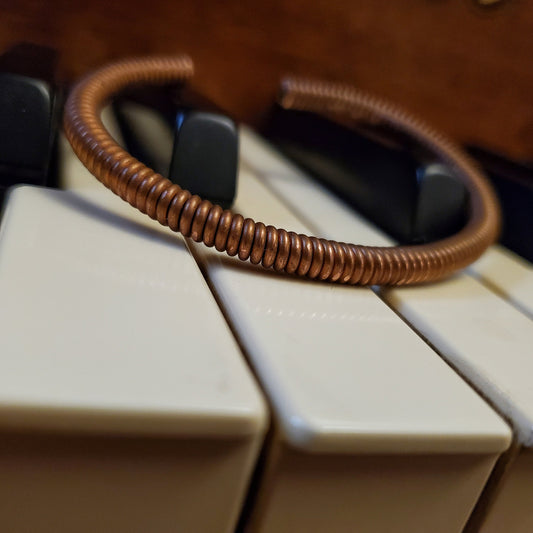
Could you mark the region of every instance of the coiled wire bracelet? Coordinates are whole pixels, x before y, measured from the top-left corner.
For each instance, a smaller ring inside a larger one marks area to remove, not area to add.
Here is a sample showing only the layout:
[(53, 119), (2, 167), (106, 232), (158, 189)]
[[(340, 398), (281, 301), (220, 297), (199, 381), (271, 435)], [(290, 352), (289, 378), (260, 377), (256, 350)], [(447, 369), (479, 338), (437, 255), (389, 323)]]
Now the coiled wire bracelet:
[(404, 285), (437, 280), (447, 276), (477, 259), (496, 238), (499, 230), (499, 209), (494, 193), (475, 163), (454, 143), (419, 119), (395, 105), (356, 89), (327, 83), (287, 80), (283, 83), (280, 101), (284, 107), (352, 118), (369, 117), (408, 133), (450, 166), (464, 183), (470, 195), (470, 211), (468, 223), (457, 234), (433, 243), (408, 246), (384, 247), (363, 246), (298, 234), (243, 217), (188, 192), (152, 170), (134, 158), (119, 146), (105, 129), (100, 119), (100, 112), (111, 97), (131, 84), (142, 83), (163, 84), (188, 79), (193, 74), (193, 64), (187, 56), (173, 58), (157, 57), (130, 59), (105, 66), (81, 80), (69, 95), (64, 114), (64, 130), (75, 152), (87, 168), (108, 188), (142, 212), (171, 229), (228, 255), (278, 271), (314, 279), (347, 284), (368, 285)]

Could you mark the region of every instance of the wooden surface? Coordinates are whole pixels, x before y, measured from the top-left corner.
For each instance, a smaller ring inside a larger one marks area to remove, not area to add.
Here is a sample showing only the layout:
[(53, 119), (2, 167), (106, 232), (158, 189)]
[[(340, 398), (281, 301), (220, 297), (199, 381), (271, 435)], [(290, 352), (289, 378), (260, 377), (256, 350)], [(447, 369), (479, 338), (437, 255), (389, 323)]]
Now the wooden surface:
[(196, 62), (196, 86), (238, 118), (259, 126), (274, 96), (279, 78), (286, 73), (296, 73), (353, 83), (402, 103), (464, 142), (473, 142), (518, 157), (533, 159), (533, 71), (531, 64), (533, 37), (533, 6), (526, 0), (505, 0), (495, 9), (478, 8), (473, 0), (365, 0), (271, 0), (267, 1), (153, 0), (95, 0), (84, 4), (70, 0), (0, 0), (0, 48), (22, 39), (57, 47), (62, 55), (62, 69), (66, 77), (75, 77), (112, 59), (138, 54), (188, 52)]

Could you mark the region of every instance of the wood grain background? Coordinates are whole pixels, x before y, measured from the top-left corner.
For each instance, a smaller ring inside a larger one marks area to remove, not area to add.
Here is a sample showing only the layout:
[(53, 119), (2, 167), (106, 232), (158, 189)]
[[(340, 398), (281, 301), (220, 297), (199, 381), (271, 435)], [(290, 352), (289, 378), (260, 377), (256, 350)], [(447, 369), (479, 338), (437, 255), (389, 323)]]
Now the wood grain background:
[(196, 86), (238, 118), (260, 126), (275, 94), (278, 80), (284, 73), (296, 73), (352, 83), (402, 103), (464, 142), (480, 144), (516, 157), (533, 159), (533, 5), (527, 0), (504, 0), (496, 9), (479, 8), (473, 0), (271, 0), (267, 1), (223, 0), (95, 0), (83, 3), (72, 0), (0, 0), (0, 49), (21, 39), (57, 47), (61, 51), (63, 76), (73, 78), (107, 61), (129, 55), (187, 52), (196, 62)]

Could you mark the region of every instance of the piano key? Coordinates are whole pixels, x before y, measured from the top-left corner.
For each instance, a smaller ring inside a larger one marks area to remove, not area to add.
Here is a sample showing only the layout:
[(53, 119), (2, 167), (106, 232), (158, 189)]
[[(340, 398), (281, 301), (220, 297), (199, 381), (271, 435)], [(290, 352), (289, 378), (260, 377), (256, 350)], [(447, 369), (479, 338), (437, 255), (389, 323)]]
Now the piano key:
[[(457, 532), (461, 531), (499, 455), (508, 448), (511, 433), (503, 420), (369, 289), (327, 285), (281, 276), (234, 261), (200, 245), (190, 243), (272, 405), (275, 429), (265, 454), (264, 468), (258, 476), (256, 498), (241, 523), (245, 531), (363, 531)], [(241, 137), (244, 150), (235, 209), (243, 214), (300, 232), (309, 230), (249, 170), (246, 140)]]
[(531, 484), (533, 473), (533, 454), (531, 448), (523, 447), (513, 454), (513, 460), (503, 470), (504, 480), (501, 484), (500, 491), (491, 497), (488, 508), (481, 508), (471, 519), (464, 533), (500, 533), (505, 531), (521, 533), (533, 531), (533, 514), (531, 510), (532, 493)]
[[(532, 352), (533, 324), (529, 318), (507, 302), (496, 296), (475, 279), (463, 274), (438, 285), (401, 290), (384, 291), (384, 296), (394, 308), (438, 349), (440, 353), (486, 396), (511, 423), (521, 452), (507, 458), (510, 462), (501, 483), (500, 492), (492, 512), (506, 500), (505, 492), (514, 482), (514, 477), (524, 477), (524, 468), (529, 468), (527, 476), (533, 480), (533, 462), (527, 460), (533, 446), (533, 393), (530, 376), (533, 370)], [(520, 507), (515, 500), (513, 522), (507, 521), (508, 529), (518, 533), (530, 531), (533, 524), (533, 513), (529, 503)], [(533, 498), (533, 491), (530, 486), (523, 497), (527, 500)], [(480, 503), (482, 507), (492, 499), (492, 494), (488, 494)], [(502, 531), (488, 526), (479, 531)], [(489, 513), (489, 508), (482, 511)]]
[(61, 191), (24, 187), (12, 191), (0, 231), (0, 336), (3, 344), (0, 353), (0, 510), (2, 531), (79, 532), (109, 531), (120, 532), (172, 531), (229, 532), (234, 529), (266, 429), (267, 413), (263, 398), (243, 360), (240, 350), (183, 240), (136, 211), (100, 186), (102, 190)]
[[(384, 289), (379, 292), (387, 303), (401, 316), (455, 368), (486, 397), (513, 426), (517, 449), (515, 453), (506, 454), (478, 505), (472, 519), (483, 532), (493, 532), (505, 530), (521, 533), (533, 529), (533, 511), (531, 505), (533, 489), (524, 481), (533, 479), (533, 463), (531, 459), (533, 444), (533, 391), (530, 377), (533, 372), (533, 361), (531, 347), (533, 339), (533, 324), (528, 316), (515, 307), (516, 303), (529, 302), (529, 298), (519, 299), (522, 293), (527, 294), (527, 281), (523, 284), (524, 290), (513, 283), (505, 284), (494, 266), (494, 258), (498, 259), (498, 267), (509, 268), (506, 275), (513, 281), (529, 279), (523, 272), (527, 267), (522, 263), (513, 263), (510, 254), (503, 255), (498, 247), (492, 247), (487, 258), (470, 269), (475, 276), (483, 276), (496, 286), (498, 294), (488, 289), (466, 271), (440, 283), (409, 288)], [(242, 143), (254, 157), (246, 161), (261, 172), (262, 179), (297, 213), (313, 223), (312, 229), (326, 237), (366, 244), (387, 245), (387, 239), (355, 214), (339, 206), (341, 202), (287, 165), (283, 171), (283, 160), (273, 152), (263, 147), (256, 137), (248, 133)], [(483, 266), (484, 260), (493, 265), (489, 275), (487, 267)], [(520, 498), (515, 498), (516, 492), (521, 492)]]
[(533, 318), (533, 265), (513, 252), (500, 245), (495, 245), (477, 261), (469, 267), (469, 272), (513, 304), (525, 314)]
[(0, 201), (9, 187), (22, 183), (53, 186), (52, 171), (60, 114), (61, 92), (57, 82), (57, 72), (58, 54), (56, 50), (46, 47), (23, 42), (12, 46), (0, 55), (0, 138)]

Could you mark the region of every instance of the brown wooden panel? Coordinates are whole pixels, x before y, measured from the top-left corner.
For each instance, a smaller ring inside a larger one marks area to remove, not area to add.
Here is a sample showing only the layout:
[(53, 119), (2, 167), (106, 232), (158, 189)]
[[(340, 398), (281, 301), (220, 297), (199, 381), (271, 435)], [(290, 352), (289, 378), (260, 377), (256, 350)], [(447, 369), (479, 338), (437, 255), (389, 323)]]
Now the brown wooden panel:
[(194, 58), (197, 66), (196, 86), (239, 118), (258, 125), (271, 102), (280, 76), (291, 72), (350, 82), (396, 100), (425, 116), (462, 141), (479, 143), (517, 157), (533, 157), (533, 71), (530, 67), (533, 37), (533, 7), (525, 0), (503, 0), (500, 8), (487, 10), (476, 7), (473, 0), (404, 0), (398, 3), (387, 0), (267, 0), (263, 1), (229, 0), (225, 1), (197, 0), (95, 0), (84, 4), (67, 0), (0, 0), (0, 48), (23, 38), (57, 47), (62, 53), (64, 72), (70, 76), (77, 76), (111, 59), (137, 54), (187, 52)]

